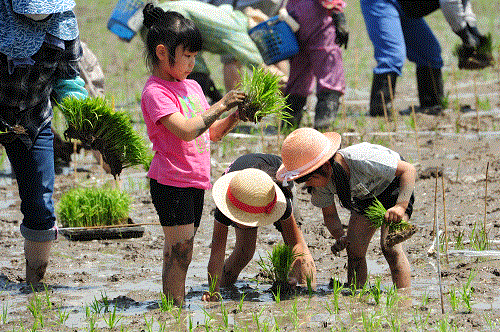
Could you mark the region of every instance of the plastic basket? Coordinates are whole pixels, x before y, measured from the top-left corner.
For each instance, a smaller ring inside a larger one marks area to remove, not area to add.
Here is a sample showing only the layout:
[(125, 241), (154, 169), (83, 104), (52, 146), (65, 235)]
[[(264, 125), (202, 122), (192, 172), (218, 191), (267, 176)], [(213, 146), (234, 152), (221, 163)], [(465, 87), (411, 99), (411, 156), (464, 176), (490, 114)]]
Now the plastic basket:
[(266, 21), (260, 23), (251, 29), (249, 30), (249, 34), (259, 50), (266, 65), (273, 64), (282, 60), (288, 59), (298, 53), (299, 49), (296, 37), (286, 22), (279, 20), (278, 16), (274, 16)]
[(146, 0), (119, 0), (112, 13), (108, 22), (107, 27), (110, 31), (114, 33), (124, 40), (129, 41), (134, 37), (141, 24), (143, 19), (142, 10), (148, 1)]

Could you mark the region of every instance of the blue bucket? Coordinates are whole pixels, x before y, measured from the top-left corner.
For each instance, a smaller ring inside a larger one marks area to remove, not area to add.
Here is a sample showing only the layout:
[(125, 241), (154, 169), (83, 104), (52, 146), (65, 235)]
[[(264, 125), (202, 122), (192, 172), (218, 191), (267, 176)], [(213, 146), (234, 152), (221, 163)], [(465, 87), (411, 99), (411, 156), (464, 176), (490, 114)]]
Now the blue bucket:
[(129, 42), (135, 35), (142, 22), (142, 10), (147, 2), (144, 0), (119, 0), (112, 13), (107, 25), (108, 29), (122, 39)]
[(269, 65), (289, 58), (298, 53), (299, 47), (295, 35), (287, 23), (279, 19), (277, 15), (265, 21), (260, 23), (249, 30), (249, 35), (256, 45), (259, 50), (266, 65)]

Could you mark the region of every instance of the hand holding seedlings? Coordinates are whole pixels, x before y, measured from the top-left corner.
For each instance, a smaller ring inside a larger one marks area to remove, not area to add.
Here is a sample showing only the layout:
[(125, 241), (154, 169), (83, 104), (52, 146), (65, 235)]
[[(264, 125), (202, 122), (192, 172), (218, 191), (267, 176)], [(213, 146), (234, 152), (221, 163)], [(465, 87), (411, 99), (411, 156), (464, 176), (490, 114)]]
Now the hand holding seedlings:
[(256, 123), (260, 121), (263, 117), (273, 114), (280, 120), (291, 117), (287, 111), (286, 98), (281, 91), (280, 76), (270, 72), (262, 68), (257, 68), (253, 67), (252, 75), (245, 71), (242, 76), (240, 88), (246, 93), (246, 97), (243, 103), (238, 110), (241, 121), (250, 121)]

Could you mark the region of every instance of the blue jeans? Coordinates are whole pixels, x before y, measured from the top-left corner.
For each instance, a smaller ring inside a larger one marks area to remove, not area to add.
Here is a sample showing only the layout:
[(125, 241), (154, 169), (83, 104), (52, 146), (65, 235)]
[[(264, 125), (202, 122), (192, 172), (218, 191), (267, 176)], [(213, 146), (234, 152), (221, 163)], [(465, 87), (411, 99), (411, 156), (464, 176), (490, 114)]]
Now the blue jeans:
[(55, 227), (55, 218), (53, 201), (52, 197), (53, 193), (55, 176), (54, 167), (53, 134), (51, 130), (51, 123), (49, 122), (40, 132), (35, 141), (32, 148), (28, 150), (24, 143), (18, 139), (4, 145), (6, 151), (17, 180), (21, 202), (21, 211), (23, 214), (23, 220), (21, 226), (21, 233), (26, 239), (37, 242), (43, 242), (53, 240), (57, 237), (57, 231)]
[(374, 48), (374, 54), (377, 65), (374, 69), (374, 74), (384, 74), (394, 72), (401, 76), (401, 71), (406, 58), (420, 66), (424, 66), (434, 68), (441, 68), (443, 63), (440, 44), (423, 18), (411, 18), (405, 16), (398, 1), (396, 0), (361, 0), (361, 7), (368, 33)]

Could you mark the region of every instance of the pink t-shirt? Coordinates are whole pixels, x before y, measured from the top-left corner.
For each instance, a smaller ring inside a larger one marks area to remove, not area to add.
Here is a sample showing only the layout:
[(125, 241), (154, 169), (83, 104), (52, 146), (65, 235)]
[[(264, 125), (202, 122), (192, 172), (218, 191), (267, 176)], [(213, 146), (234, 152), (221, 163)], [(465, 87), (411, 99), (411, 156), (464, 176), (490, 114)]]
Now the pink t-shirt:
[(204, 112), (209, 106), (199, 84), (193, 80), (188, 79), (178, 82), (166, 81), (152, 75), (147, 81), (142, 93), (141, 106), (149, 137), (152, 143), (155, 154), (148, 172), (148, 176), (162, 184), (177, 187), (192, 187), (202, 189), (210, 189), (210, 142), (208, 130), (194, 140), (187, 142), (180, 139), (171, 132), (160, 122), (161, 118), (179, 111), (188, 119)]

